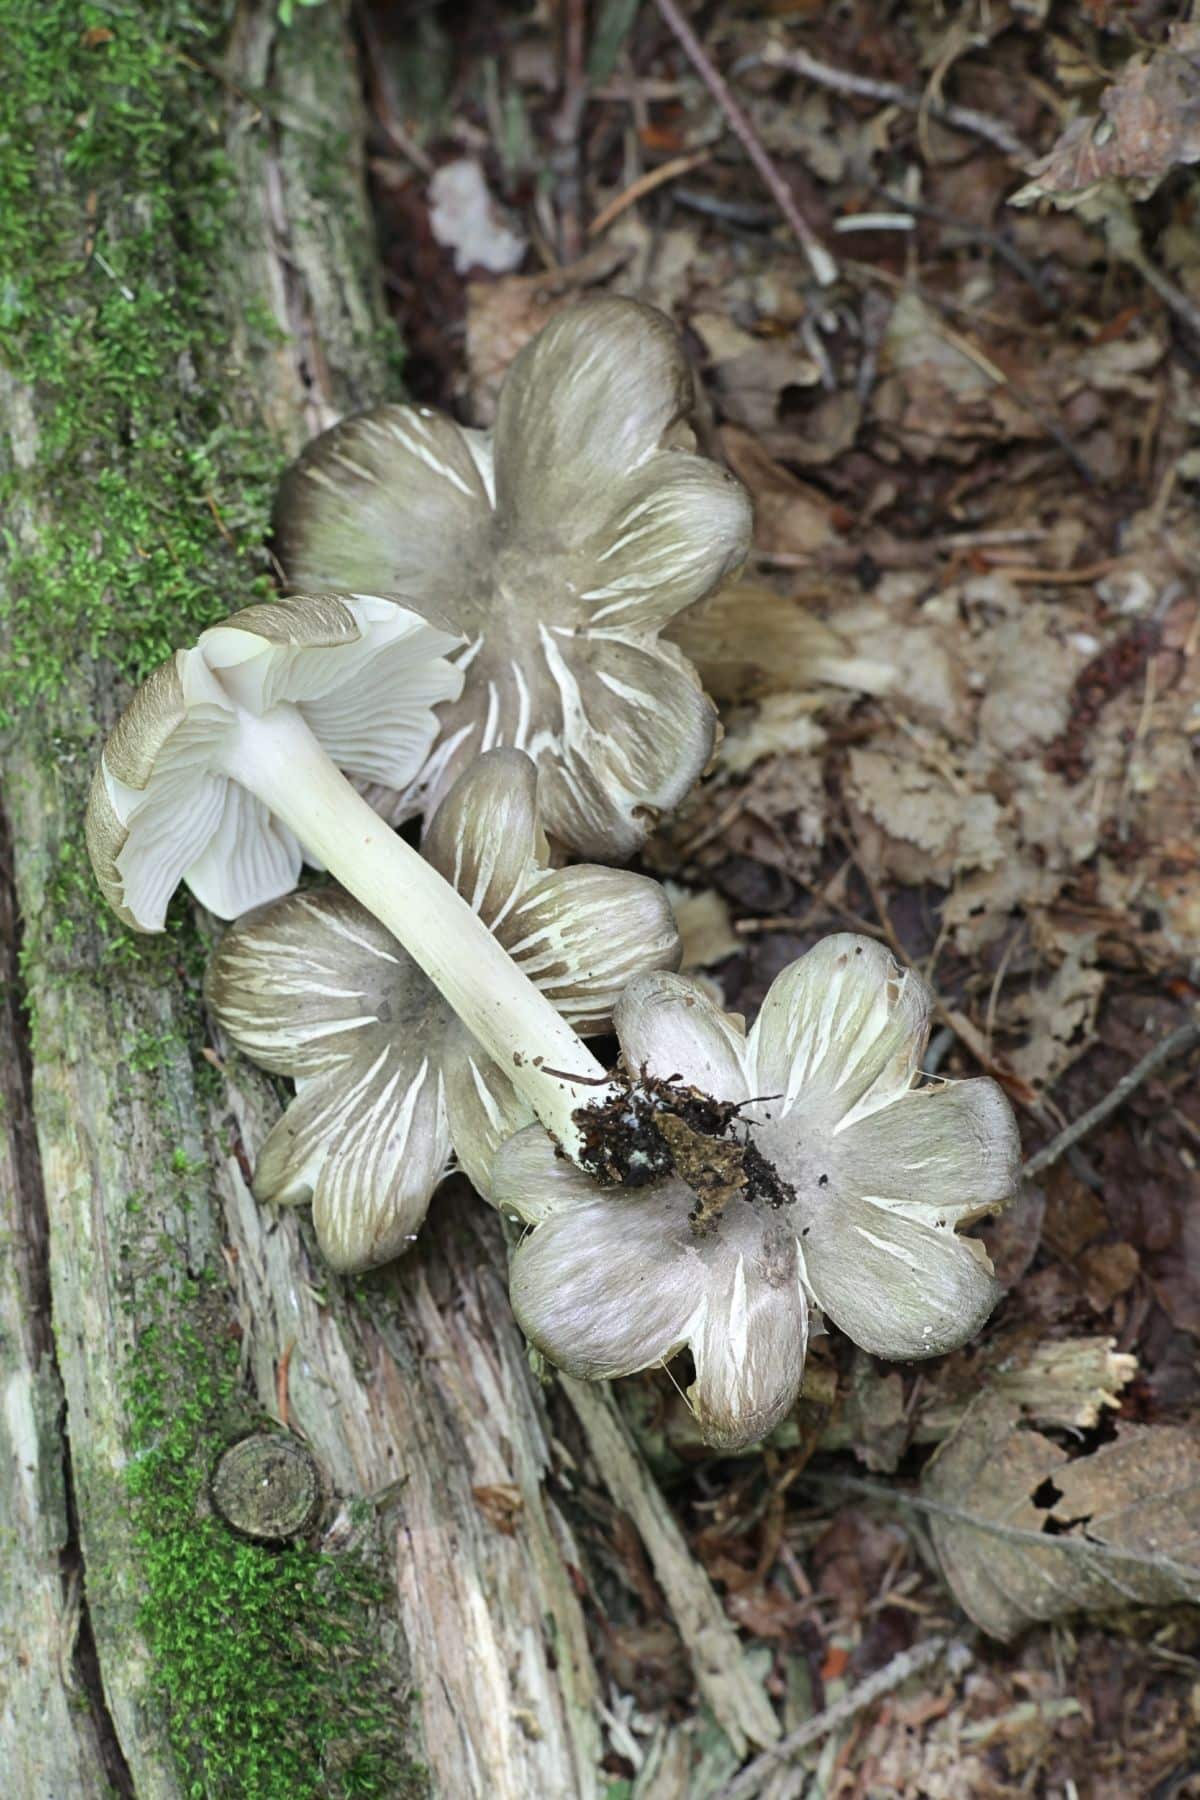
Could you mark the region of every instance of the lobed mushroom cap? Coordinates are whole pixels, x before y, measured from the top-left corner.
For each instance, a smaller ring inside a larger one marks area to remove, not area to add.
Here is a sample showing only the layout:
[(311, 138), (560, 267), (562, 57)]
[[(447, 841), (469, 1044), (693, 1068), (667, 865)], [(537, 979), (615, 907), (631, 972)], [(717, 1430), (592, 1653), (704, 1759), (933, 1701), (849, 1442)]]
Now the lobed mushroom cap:
[(422, 407), (387, 406), (345, 421), (311, 444), (283, 482), (276, 511), (276, 545), (290, 579), (302, 585), (363, 585), (374, 591), (396, 591), (450, 619), (469, 640), (458, 659), (466, 678), (461, 698), (441, 708), (439, 740), (421, 779), (397, 795), (374, 797), (394, 819), (435, 809), (471, 759), (501, 744), (525, 750), (540, 767), (546, 830), (560, 844), (589, 857), (621, 861), (641, 845), (657, 815), (679, 804), (712, 751), (716, 715), (687, 659), (658, 635), (674, 616), (712, 591), (745, 558), (752, 517), (745, 489), (726, 471), (696, 454), (685, 420), (693, 399), (693, 381), (678, 335), (663, 314), (631, 300), (603, 296), (565, 309), (517, 355), (502, 386), (494, 434), (468, 431)]
[(457, 695), (463, 678), (444, 658), (459, 641), (451, 632), (389, 599), (361, 594), (325, 594), (254, 605), (202, 633), (193, 649), (180, 651), (146, 678), (113, 729), (92, 781), (85, 828), (88, 849), (102, 892), (126, 924), (144, 931), (162, 930), (168, 903), (181, 878), (212, 911), (229, 918), (294, 887), (303, 851), (293, 835), (229, 770), (225, 757), (241, 711), (263, 716), (282, 703), (295, 706), (335, 764), (369, 781), (409, 779), (419, 770), (436, 730), (433, 707)]
[[(456, 1020), (448, 1004), (387, 931), (352, 898), (333, 886), (284, 897), (238, 922), (221, 940), (210, 966), (206, 992), (217, 1021), (258, 1065), (296, 1080), (296, 1097), (262, 1146), (255, 1173), (255, 1193), (268, 1202), (310, 1201), (322, 1253), (340, 1271), (368, 1268), (400, 1254), (412, 1244), (451, 1153), (486, 1198), (500, 1144), (534, 1117), (503, 1070)], [(669, 902), (658, 883), (625, 871), (579, 867), (552, 871), (538, 816), (535, 769), (524, 754), (502, 749), (482, 758), (456, 785), (427, 836), (422, 851), (484, 919), (523, 970), (583, 1033), (609, 1030), (616, 997), (635, 974), (676, 965), (681, 949)]]
[(667, 1081), (677, 1077), (716, 1098), (738, 1102), (749, 1140), (777, 1177), (770, 1199), (733, 1197), (706, 1232), (693, 1227), (697, 1196), (680, 1177), (630, 1194), (601, 1189), (555, 1153), (544, 1131), (529, 1127), (502, 1149), (494, 1171), (495, 1202), (535, 1227), (513, 1254), (511, 1292), (518, 1321), (548, 1358), (574, 1375), (595, 1379), (635, 1372), (691, 1348), (697, 1373), (689, 1397), (707, 1441), (729, 1448), (753, 1441), (779, 1422), (799, 1392), (812, 1308), (816, 1306), (857, 1344), (877, 1355), (911, 1359), (938, 1355), (967, 1341), (984, 1323), (1000, 1294), (982, 1245), (957, 1234), (956, 1227), (1004, 1203), (1018, 1179), (1019, 1143), (1008, 1101), (990, 1079), (914, 1087), (929, 1020), (929, 990), (874, 940), (836, 933), (778, 975), (749, 1034), (694, 984), (672, 974), (650, 973), (629, 984), (614, 1017), (627, 1066)]

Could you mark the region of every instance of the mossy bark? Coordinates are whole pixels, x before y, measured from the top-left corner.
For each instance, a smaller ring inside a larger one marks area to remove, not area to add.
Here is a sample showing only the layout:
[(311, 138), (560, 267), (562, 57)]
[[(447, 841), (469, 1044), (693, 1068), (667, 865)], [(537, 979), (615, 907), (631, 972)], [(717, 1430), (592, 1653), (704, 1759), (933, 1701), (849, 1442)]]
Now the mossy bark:
[[(283, 465), (318, 429), (390, 392), (391, 350), (363, 181), (363, 119), (345, 0), (298, 7), (285, 27), (275, 0), (0, 0), (0, 535), (0, 722), (7, 727), (0, 812), (0, 1234), (0, 1728), (6, 1792), (52, 1800), (117, 1794), (160, 1800), (387, 1800), (424, 1794), (586, 1800), (602, 1791), (601, 1694), (580, 1602), (590, 1579), (557, 1500), (580, 1474), (558, 1444), (507, 1302), (500, 1224), (459, 1185), (443, 1190), (415, 1252), (387, 1272), (346, 1284), (322, 1267), (303, 1213), (266, 1214), (247, 1186), (255, 1151), (280, 1111), (277, 1091), (222, 1043), (202, 1011), (201, 976), (215, 925), (181, 896), (162, 938), (134, 939), (104, 909), (86, 861), (82, 824), (90, 770), (133, 681), (201, 626), (272, 590), (266, 539), (271, 494)], [(749, 1742), (768, 1742), (778, 1728), (755, 1671), (606, 1397), (570, 1388), (595, 1477), (638, 1525), (709, 1712), (656, 1728), (636, 1791), (663, 1800), (714, 1791)], [(213, 1499), (212, 1471), (229, 1443), (267, 1427), (298, 1433), (320, 1469), (324, 1513), (303, 1541), (281, 1546), (231, 1531)]]
[[(209, 926), (181, 902), (169, 937), (140, 948), (116, 931), (89, 882), (81, 844), (86, 785), (102, 736), (129, 692), (121, 667), (136, 662), (115, 600), (100, 657), (88, 654), (96, 619), (40, 618), (35, 571), (84, 515), (68, 486), (141, 471), (138, 422), (116, 438), (77, 418), (68, 467), (44, 465), (47, 420), (70, 403), (45, 373), (10, 366), (0, 389), (0, 427), (13, 553), (8, 603), (11, 687), (27, 697), (6, 749), (3, 805), (13, 854), (2, 874), (20, 919), (19, 1006), (16, 919), (7, 919), (6, 1159), (0, 1165), (6, 1247), (0, 1301), (8, 1474), (0, 1520), (6, 1573), (0, 1591), (5, 1791), (42, 1797), (322, 1794), (569, 1795), (595, 1792), (599, 1749), (594, 1674), (572, 1571), (578, 1557), (546, 1487), (550, 1443), (542, 1401), (504, 1297), (502, 1241), (492, 1219), (449, 1195), (415, 1256), (350, 1290), (321, 1267), (302, 1217), (264, 1213), (247, 1190), (249, 1158), (279, 1109), (270, 1085), (205, 1038), (197, 981)], [(252, 439), (269, 470), (332, 418), (387, 391), (387, 345), (363, 186), (358, 82), (341, 7), (300, 8), (287, 30), (264, 0), (226, 20), (210, 62), (166, 20), (166, 79), (183, 56), (198, 138), (218, 139), (227, 197), (220, 230), (194, 231), (211, 278), (202, 336), (165, 364), (146, 343), (158, 417), (186, 432), (200, 392), (220, 399), (205, 468)], [(340, 1600), (329, 1630), (305, 1616), (286, 1671), (228, 1661), (256, 1630), (269, 1649), (279, 1636), (245, 1598), (282, 1591), (258, 1546), (221, 1547), (222, 1521), (205, 1513), (202, 1473), (231, 1438), (271, 1418), (307, 1441), (330, 1496), (323, 1531), (295, 1565), (318, 1595), (342, 1557), (368, 1561), (382, 1579), (367, 1599)], [(185, 291), (192, 194), (150, 195), (104, 171), (79, 173), (49, 130), (27, 202), (78, 232), (79, 286), (61, 288), (83, 370), (117, 301)], [(208, 530), (212, 561), (197, 577), (237, 606), (260, 559), (200, 475), (187, 521), (164, 516), (180, 497), (146, 493), (146, 523), (128, 529), (151, 582)], [(119, 4), (102, 13), (67, 7), (61, 28), (99, 57), (162, 25), (162, 9)], [(271, 1752), (247, 1762), (230, 1732), (256, 1733), (255, 1693), (274, 1696), (262, 1726), (297, 1775), (271, 1774)], [(152, 214), (168, 221), (136, 282), (118, 259)], [(317, 1731), (314, 1665), (348, 1696)], [(371, 1707), (343, 1681), (347, 1662), (374, 1670)], [(380, 1755), (349, 1784), (357, 1734), (372, 1738)], [(103, 561), (119, 528), (96, 519), (88, 552)], [(45, 623), (47, 679), (33, 678), (30, 646)], [(196, 1522), (180, 1517), (179, 1498), (195, 1492)]]

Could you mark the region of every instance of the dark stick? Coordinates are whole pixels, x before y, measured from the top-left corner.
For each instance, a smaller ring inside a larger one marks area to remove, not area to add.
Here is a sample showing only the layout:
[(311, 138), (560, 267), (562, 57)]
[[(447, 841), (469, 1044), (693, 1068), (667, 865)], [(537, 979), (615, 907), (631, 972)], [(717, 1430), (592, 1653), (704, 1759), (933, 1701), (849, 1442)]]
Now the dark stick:
[(791, 191), (772, 161), (745, 112), (712, 62), (674, 0), (656, 0), (656, 5), (665, 22), (673, 32), (704, 82), (804, 250), (814, 277), (823, 287), (831, 284), (837, 277), (836, 264), (798, 208)]
[(1153, 1073), (1164, 1064), (1200, 1042), (1200, 1018), (1195, 1018), (1176, 1029), (1155, 1046), (1121, 1078), (1107, 1095), (1060, 1133), (1022, 1166), (1022, 1178), (1028, 1182), (1054, 1163), (1113, 1112)]

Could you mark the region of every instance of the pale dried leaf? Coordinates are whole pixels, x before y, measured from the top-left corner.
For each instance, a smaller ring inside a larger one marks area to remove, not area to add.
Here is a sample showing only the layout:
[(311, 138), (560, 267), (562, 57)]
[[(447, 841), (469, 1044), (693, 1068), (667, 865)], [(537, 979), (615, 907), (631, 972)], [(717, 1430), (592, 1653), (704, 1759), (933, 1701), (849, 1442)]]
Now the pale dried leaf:
[(961, 779), (947, 754), (939, 768), (915, 760), (911, 746), (903, 743), (894, 754), (887, 749), (854, 749), (849, 756), (847, 790), (856, 807), (894, 841), (886, 847), (886, 865), (905, 880), (935, 879), (947, 883), (956, 872), (998, 866), (1007, 854), (1003, 809), (991, 793), (976, 791)]
[(1051, 1083), (1088, 1048), (1094, 1028), (1099, 1001), (1105, 985), (1105, 974), (1095, 966), (1097, 951), (1096, 934), (1087, 933), (1070, 943), (1062, 962), (1047, 982), (1016, 998), (1010, 1014), (1021, 1021), (1028, 1034), (1027, 1041), (1007, 1058), (1014, 1072), (1037, 1088)]
[(481, 166), (472, 158), (462, 158), (439, 167), (430, 181), (430, 229), (438, 244), (453, 250), (456, 270), (461, 274), (476, 266), (500, 274), (515, 270), (524, 258), (528, 241), (516, 231), (490, 193)]
[(897, 571), (882, 579), (869, 599), (847, 604), (837, 612), (839, 633), (862, 655), (891, 669), (895, 708), (916, 719), (941, 725), (956, 735), (964, 730), (968, 716), (962, 635), (956, 606), (941, 608), (935, 603), (924, 603), (924, 578)]
[(985, 694), (980, 707), (979, 726), (982, 737), (1005, 756), (1035, 745), (1048, 743), (1065, 730), (1069, 717), (1073, 682), (1087, 658), (1079, 649), (1064, 643), (1051, 627), (1051, 610), (1028, 608), (1018, 615), (1005, 620), (988, 634)]
[(729, 464), (751, 493), (755, 508), (755, 544), (760, 550), (793, 555), (810, 555), (836, 540), (832, 504), (820, 491), (804, 483), (778, 462), (751, 432), (727, 425), (721, 433), (721, 442)]
[(769, 756), (816, 753), (826, 742), (825, 734), (814, 716), (819, 706), (819, 699), (812, 694), (785, 693), (767, 695), (756, 707), (731, 720), (716, 756), (716, 767), (729, 775), (744, 775), (758, 762)]
[(729, 907), (723, 896), (714, 889), (693, 891), (670, 881), (664, 883), (682, 945), (681, 972), (689, 974), (713, 966), (743, 949), (744, 945), (732, 929)]

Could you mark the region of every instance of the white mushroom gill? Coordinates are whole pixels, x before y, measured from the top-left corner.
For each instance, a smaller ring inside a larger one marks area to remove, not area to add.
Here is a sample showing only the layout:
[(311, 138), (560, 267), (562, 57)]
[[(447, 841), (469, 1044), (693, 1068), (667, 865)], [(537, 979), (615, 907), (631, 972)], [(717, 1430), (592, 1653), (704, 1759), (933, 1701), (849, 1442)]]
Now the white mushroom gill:
[[(535, 1118), (506, 1072), (458, 1022), (451, 1008), (389, 932), (349, 895), (330, 886), (284, 897), (242, 919), (221, 940), (210, 967), (206, 989), (216, 1020), (255, 1062), (296, 1082), (296, 1097), (261, 1147), (254, 1190), (263, 1201), (312, 1201), (317, 1237), (328, 1260), (339, 1270), (364, 1269), (403, 1253), (415, 1239), (435, 1187), (454, 1157), (484, 1197), (489, 1195), (492, 1163), (501, 1143)], [(626, 871), (583, 866), (551, 870), (537, 812), (535, 770), (521, 753), (504, 749), (484, 757), (458, 781), (426, 836), (423, 853), (481, 918), (523, 971), (583, 1037), (608, 1031), (617, 997), (636, 973), (676, 966), (681, 949), (669, 903), (659, 884)]]
[(745, 1151), (741, 1179), (716, 1192), (676, 1171), (637, 1193), (606, 1191), (558, 1156), (537, 1126), (521, 1132), (499, 1153), (494, 1172), (495, 1202), (534, 1227), (515, 1251), (512, 1267), (513, 1308), (531, 1340), (554, 1362), (575, 1376), (606, 1379), (661, 1363), (688, 1347), (696, 1367), (690, 1400), (707, 1441), (733, 1448), (765, 1435), (785, 1415), (799, 1390), (813, 1310), (818, 1307), (859, 1345), (878, 1355), (909, 1359), (940, 1354), (970, 1339), (984, 1322), (1000, 1294), (982, 1246), (955, 1229), (1004, 1203), (1016, 1183), (1019, 1149), (1015, 1123), (1001, 1088), (988, 1079), (914, 1086), (928, 1029), (930, 997), (923, 983), (874, 941), (842, 933), (824, 941), (777, 977), (750, 1032), (681, 976), (640, 976), (627, 990), (614, 1015), (626, 1064), (649, 1078), (678, 1079), (729, 1105)]
[(697, 454), (685, 420), (694, 399), (691, 375), (677, 333), (662, 313), (629, 300), (604, 296), (565, 309), (518, 354), (503, 384), (494, 434), (467, 430), (425, 408), (389, 405), (344, 421), (311, 444), (285, 479), (276, 510), (277, 548), (290, 580), (304, 587), (364, 587), (393, 594), (452, 623), (467, 641), (453, 659), (464, 679), (461, 695), (438, 706), (438, 738), (419, 777), (377, 801), (393, 820), (436, 808), (462, 770), (482, 752), (503, 744), (525, 750), (540, 767), (546, 831), (570, 851), (609, 861), (625, 860), (644, 840), (656, 816), (677, 806), (708, 761), (716, 715), (685, 655), (659, 635), (670, 620), (714, 590), (747, 554), (752, 524), (748, 496), (731, 474)]

